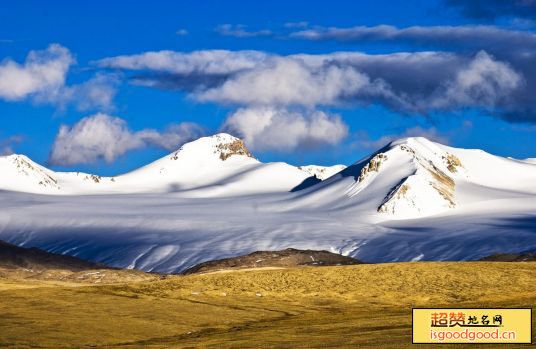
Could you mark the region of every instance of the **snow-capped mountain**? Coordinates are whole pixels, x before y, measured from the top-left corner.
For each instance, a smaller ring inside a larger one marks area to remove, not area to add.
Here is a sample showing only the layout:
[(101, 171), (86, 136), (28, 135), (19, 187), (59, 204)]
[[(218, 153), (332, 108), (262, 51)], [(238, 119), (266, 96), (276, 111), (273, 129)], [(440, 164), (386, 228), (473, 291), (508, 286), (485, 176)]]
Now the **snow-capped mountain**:
[(536, 250), (536, 165), (530, 161), (498, 157), (479, 150), (451, 148), (419, 137), (398, 140), (324, 180), (301, 185), (311, 179), (311, 172), (283, 163), (262, 163), (255, 159), (239, 139), (222, 134), (187, 143), (177, 151), (138, 170), (116, 177), (99, 177), (86, 174), (53, 172), (32, 162), (24, 156), (0, 157), (0, 188), (6, 190), (0, 193), (0, 239), (22, 246), (39, 248), (121, 267), (167, 272), (176, 272), (203, 261), (246, 254), (260, 250), (279, 250), (287, 248), (326, 250), (355, 257), (366, 262), (402, 261), (413, 260), (476, 259), (496, 253), (513, 253)]
[(328, 166), (327, 167), (315, 165), (300, 166), (297, 168), (307, 173), (311, 176), (316, 176), (319, 180), (324, 180), (341, 171), (347, 167), (344, 165), (339, 165)]
[(326, 180), (301, 192), (298, 197), (288, 201), (289, 208), (312, 206), (320, 208), (343, 209), (350, 208), (355, 211), (375, 212), (390, 219), (400, 219), (419, 218), (452, 210), (459, 212), (464, 208), (503, 194), (530, 195), (536, 194), (536, 166), (530, 163), (494, 156), (479, 150), (458, 149), (438, 144), (421, 137), (402, 139), (392, 143), (369, 157), (358, 162)]
[(77, 172), (68, 173), (51, 171), (35, 163), (24, 155), (12, 155), (0, 158), (0, 169), (4, 175), (0, 183), (0, 189), (27, 192), (49, 194), (101, 194), (124, 193), (156, 193), (188, 191), (194, 196), (238, 195), (255, 193), (288, 191), (302, 183), (310, 174), (286, 163), (262, 163), (255, 159), (240, 139), (227, 134), (219, 134), (209, 137), (204, 137), (184, 145), (176, 151), (150, 164), (129, 173), (113, 177), (104, 177)]
[(532, 164), (536, 164), (536, 158), (528, 158), (520, 161), (526, 162)]

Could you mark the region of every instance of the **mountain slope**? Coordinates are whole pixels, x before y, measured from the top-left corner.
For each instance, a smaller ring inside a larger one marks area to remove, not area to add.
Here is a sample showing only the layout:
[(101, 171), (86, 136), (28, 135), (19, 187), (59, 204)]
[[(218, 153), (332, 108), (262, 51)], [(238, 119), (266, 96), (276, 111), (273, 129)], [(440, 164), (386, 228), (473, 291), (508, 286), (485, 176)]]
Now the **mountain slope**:
[(72, 271), (78, 271), (92, 269), (102, 269), (106, 268), (105, 266), (68, 256), (46, 252), (36, 248), (24, 248), (0, 241), (0, 268), (14, 269), (23, 268), (35, 270), (52, 269), (62, 269)]
[(288, 268), (300, 266), (326, 266), (349, 265), (361, 264), (362, 262), (356, 259), (326, 251), (304, 250), (290, 248), (280, 251), (257, 251), (244, 256), (237, 256), (229, 258), (204, 262), (196, 265), (184, 271), (183, 274), (205, 273), (209, 272), (226, 271), (230, 271), (244, 269), (269, 268)]
[(336, 165), (324, 167), (325, 166), (310, 165), (305, 166), (299, 166), (298, 168), (303, 171), (307, 173), (311, 176), (316, 176), (319, 180), (324, 180), (345, 169), (347, 167), (344, 165)]
[(299, 193), (296, 197), (289, 199), (287, 207), (292, 208), (311, 206), (333, 209), (350, 209), (356, 211), (376, 212), (386, 217), (380, 219), (401, 219), (418, 218), (462, 208), (469, 205), (495, 198), (523, 196), (536, 194), (536, 188), (533, 184), (536, 177), (536, 165), (490, 155), (480, 150), (458, 149), (438, 144), (423, 138), (408, 138), (399, 140), (390, 144), (366, 159), (360, 161), (328, 179)]
[(310, 174), (285, 163), (262, 163), (255, 159), (240, 139), (224, 133), (208, 137), (204, 137), (184, 145), (176, 151), (139, 169), (126, 174), (114, 177), (104, 177), (76, 172), (69, 173), (55, 172), (38, 165), (23, 155), (13, 155), (0, 158), (0, 168), (4, 176), (0, 181), (0, 189), (43, 194), (103, 194), (126, 193), (152, 193), (190, 191), (191, 196), (239, 195), (269, 192), (286, 192), (303, 182)]
[[(288, 248), (324, 250), (370, 262), (422, 260), (474, 260), (497, 253), (516, 253), (536, 249), (536, 164), (494, 156), (479, 150), (457, 149), (432, 142), (423, 138), (408, 138), (396, 141), (323, 181), (293, 192), (289, 191), (307, 180), (309, 175), (295, 167), (281, 163), (263, 164), (252, 158), (238, 145), (232, 147), (243, 154), (219, 153), (221, 140), (209, 137), (185, 145), (182, 149), (137, 171), (118, 177), (85, 180), (83, 174), (51, 174), (59, 185), (73, 188), (70, 195), (39, 195), (17, 192), (2, 192), (0, 196), (0, 238), (13, 244), (35, 246), (52, 252), (65, 254), (114, 266), (164, 272), (179, 272), (202, 262), (247, 254), (256, 251), (282, 250)], [(84, 179), (83, 189), (66, 185), (68, 177), (73, 183)], [(224, 137), (232, 145), (237, 139)], [(186, 166), (196, 170), (182, 170)], [(105, 188), (100, 192), (92, 188)]]

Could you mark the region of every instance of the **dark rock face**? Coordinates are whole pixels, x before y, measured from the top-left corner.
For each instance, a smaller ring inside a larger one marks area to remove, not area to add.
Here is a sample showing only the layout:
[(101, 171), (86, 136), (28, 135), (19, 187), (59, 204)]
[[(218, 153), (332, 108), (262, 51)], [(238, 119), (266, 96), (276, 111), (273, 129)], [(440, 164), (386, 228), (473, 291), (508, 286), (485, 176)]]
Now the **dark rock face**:
[(288, 249), (277, 251), (257, 251), (247, 255), (205, 262), (196, 265), (183, 272), (183, 274), (203, 273), (224, 270), (234, 270), (254, 268), (277, 267), (316, 266), (353, 265), (358, 264), (362, 264), (362, 262), (354, 258), (340, 255), (326, 251), (308, 250), (303, 250), (288, 248)]
[(531, 252), (516, 253), (502, 254), (496, 254), (482, 258), (481, 257), (480, 261), (488, 261), (511, 262), (535, 261), (536, 261), (536, 250)]
[(102, 265), (90, 262), (74, 257), (51, 253), (35, 248), (26, 248), (20, 247), (1, 241), (0, 242), (0, 267), (8, 269), (26, 268), (39, 270), (48, 269), (63, 269), (71, 271), (77, 271), (101, 268), (99, 269), (108, 268)]

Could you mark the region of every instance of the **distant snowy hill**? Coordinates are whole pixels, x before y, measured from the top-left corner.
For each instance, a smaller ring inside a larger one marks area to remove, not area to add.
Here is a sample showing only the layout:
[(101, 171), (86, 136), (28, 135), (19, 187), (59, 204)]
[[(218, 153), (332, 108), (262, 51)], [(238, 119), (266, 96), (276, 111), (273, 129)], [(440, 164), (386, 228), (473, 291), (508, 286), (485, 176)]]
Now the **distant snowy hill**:
[(531, 161), (498, 157), (479, 150), (452, 148), (417, 137), (398, 140), (346, 168), (306, 166), (299, 168), (283, 163), (262, 163), (255, 159), (240, 140), (224, 133), (186, 144), (175, 152), (135, 171), (116, 177), (102, 177), (81, 173), (62, 173), (51, 171), (18, 154), (0, 158), (0, 210), (0, 239), (16, 244), (74, 256), (115, 266), (167, 272), (177, 272), (204, 261), (242, 255), (261, 250), (279, 250), (287, 248), (326, 250), (354, 257), (367, 262), (476, 259), (496, 253), (516, 253), (536, 249), (536, 165)]
[(226, 134), (218, 134), (210, 137), (204, 137), (184, 145), (176, 151), (148, 165), (129, 173), (114, 177), (103, 177), (82, 173), (69, 173), (55, 172), (38, 165), (24, 155), (13, 155), (0, 158), (0, 170), (4, 174), (0, 184), (0, 189), (45, 194), (102, 194), (125, 193), (156, 193), (188, 191), (194, 196), (238, 195), (254, 193), (289, 191), (304, 181), (310, 174), (285, 163), (262, 163), (255, 159), (239, 138)]
[(319, 180), (324, 180), (341, 171), (347, 167), (344, 165), (335, 165), (326, 167), (314, 165), (309, 165), (307, 166), (299, 166), (298, 168), (303, 171), (307, 173), (311, 176), (316, 176)]
[(529, 158), (522, 160), (522, 161), (532, 164), (536, 164), (536, 158)]

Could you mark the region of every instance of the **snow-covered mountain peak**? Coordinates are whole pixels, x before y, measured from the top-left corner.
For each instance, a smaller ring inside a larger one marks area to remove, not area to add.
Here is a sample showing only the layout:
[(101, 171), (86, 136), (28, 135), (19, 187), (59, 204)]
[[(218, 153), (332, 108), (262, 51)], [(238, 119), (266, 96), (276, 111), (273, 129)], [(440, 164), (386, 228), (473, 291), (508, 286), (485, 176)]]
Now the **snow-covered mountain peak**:
[(458, 207), (455, 195), (456, 187), (456, 178), (464, 174), (463, 164), (457, 156), (449, 152), (446, 147), (422, 137), (413, 137), (399, 140), (390, 144), (385, 152), (377, 154), (364, 169), (368, 167), (378, 167), (383, 162), (388, 163), (390, 157), (395, 162), (403, 163), (395, 166), (405, 166), (407, 175), (399, 179), (398, 183), (387, 193), (377, 210), (380, 213), (388, 214), (396, 218), (410, 218), (439, 213), (447, 209)]
[(212, 136), (202, 137), (194, 141), (185, 144), (176, 151), (169, 155), (172, 160), (178, 160), (180, 156), (186, 153), (190, 153), (196, 156), (200, 156), (214, 154), (219, 160), (224, 161), (233, 156), (243, 156), (251, 158), (254, 158), (241, 139), (225, 133), (220, 133)]
[(439, 213), (460, 206), (456, 196), (457, 181), (467, 179), (467, 173), (463, 161), (458, 156), (458, 150), (433, 142), (421, 137), (399, 139), (389, 144), (367, 158), (356, 163), (324, 182), (318, 184), (309, 190), (313, 197), (320, 197), (331, 205), (343, 205), (343, 207), (361, 207), (367, 210), (373, 210), (379, 214), (378, 218), (385, 219), (404, 219), (421, 217)]
[(451, 151), (456, 149), (452, 148), (431, 141), (423, 137), (411, 137), (401, 139), (393, 142), (384, 148), (386, 154), (399, 150), (406, 153), (411, 159), (416, 166), (421, 166), (433, 172), (444, 172), (451, 176), (465, 176), (466, 172), (465, 168), (461, 160)]
[(12, 188), (15, 190), (31, 190), (37, 192), (43, 192), (56, 191), (60, 189), (57, 178), (56, 179), (53, 172), (39, 165), (24, 155), (13, 154), (6, 156), (0, 156), (0, 173), (2, 173), (2, 187)]

